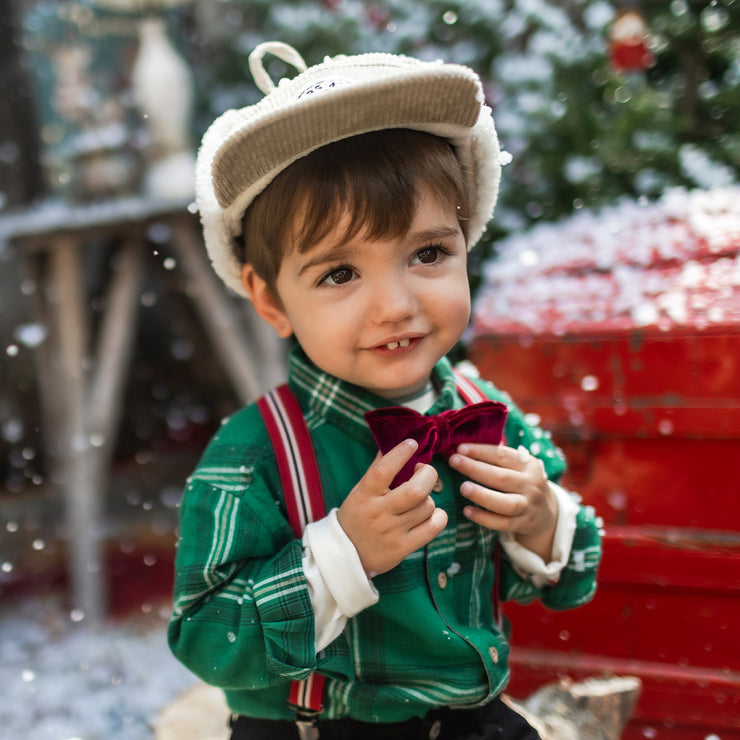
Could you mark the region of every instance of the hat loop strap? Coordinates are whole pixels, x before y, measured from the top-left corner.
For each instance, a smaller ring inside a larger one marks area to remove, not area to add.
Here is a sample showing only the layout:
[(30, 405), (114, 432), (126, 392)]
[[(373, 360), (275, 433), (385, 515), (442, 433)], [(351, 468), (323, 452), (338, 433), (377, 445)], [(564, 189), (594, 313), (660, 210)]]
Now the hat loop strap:
[(265, 94), (269, 94), (276, 86), (264, 68), (262, 60), (265, 54), (271, 54), (293, 66), (300, 72), (306, 71), (307, 66), (299, 52), (289, 45), (281, 42), (272, 41), (259, 44), (249, 55), (249, 69), (258, 88)]

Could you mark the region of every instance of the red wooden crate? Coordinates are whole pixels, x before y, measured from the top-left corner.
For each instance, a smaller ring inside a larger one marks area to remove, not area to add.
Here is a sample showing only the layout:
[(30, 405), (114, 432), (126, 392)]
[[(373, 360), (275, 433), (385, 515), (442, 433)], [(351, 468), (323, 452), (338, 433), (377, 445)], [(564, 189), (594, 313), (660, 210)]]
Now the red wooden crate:
[[(603, 245), (598, 265), (588, 248), (567, 247), (560, 263), (552, 254), (539, 260), (542, 250), (557, 250), (556, 230), (505, 246), (475, 309), (469, 355), (484, 376), (509, 392), (523, 410), (536, 414), (565, 452), (570, 467), (564, 485), (578, 492), (605, 520), (604, 554), (596, 599), (578, 610), (555, 614), (537, 606), (506, 608), (513, 625), (512, 694), (523, 697), (539, 685), (560, 675), (583, 676), (608, 672), (640, 676), (644, 689), (625, 737), (692, 740), (740, 738), (740, 344), (740, 210), (740, 190), (734, 189), (735, 200), (725, 206), (722, 233), (696, 236), (697, 215), (688, 201), (684, 223), (651, 210), (647, 219), (655, 231), (667, 218), (680, 236), (682, 265), (641, 246), (636, 250), (651, 255), (638, 270), (630, 261), (629, 238), (615, 241), (610, 268)], [(626, 264), (643, 281), (632, 304), (622, 299), (625, 287), (613, 272)], [(687, 271), (704, 277), (686, 289), (684, 310), (674, 310), (680, 299), (665, 299)], [(586, 236), (571, 224), (567, 239), (584, 244)], [(512, 257), (525, 253), (526, 270), (512, 268)], [(623, 227), (621, 237), (634, 237), (635, 225)], [(562, 293), (540, 287), (552, 278)], [(702, 213), (718, 202), (704, 199)]]

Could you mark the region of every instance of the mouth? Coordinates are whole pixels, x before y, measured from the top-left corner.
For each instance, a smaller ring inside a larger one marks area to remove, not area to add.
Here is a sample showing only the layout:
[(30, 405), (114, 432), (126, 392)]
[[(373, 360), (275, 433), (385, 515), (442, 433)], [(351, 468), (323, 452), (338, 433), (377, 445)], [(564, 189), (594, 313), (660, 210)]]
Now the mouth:
[(390, 342), (384, 345), (387, 349), (392, 351), (398, 349), (399, 347), (406, 348), (410, 346), (411, 340), (409, 339), (400, 339), (402, 340)]
[(404, 354), (414, 349), (417, 344), (421, 341), (422, 336), (407, 336), (402, 338), (395, 338), (388, 341), (384, 341), (374, 346), (373, 350), (383, 355), (387, 356)]

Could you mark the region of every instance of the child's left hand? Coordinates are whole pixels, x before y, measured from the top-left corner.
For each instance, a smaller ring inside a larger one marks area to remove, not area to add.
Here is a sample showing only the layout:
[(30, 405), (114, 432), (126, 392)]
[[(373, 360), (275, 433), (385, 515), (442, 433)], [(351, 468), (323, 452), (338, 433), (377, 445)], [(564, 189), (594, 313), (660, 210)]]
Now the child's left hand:
[(524, 448), (514, 449), (503, 445), (463, 444), (449, 460), (451, 467), (470, 479), (461, 485), (460, 493), (476, 506), (465, 506), (464, 514), (472, 521), (481, 526), (497, 531), (514, 533), (520, 544), (538, 554), (546, 562), (550, 562), (558, 509), (557, 502), (548, 482), (543, 463)]

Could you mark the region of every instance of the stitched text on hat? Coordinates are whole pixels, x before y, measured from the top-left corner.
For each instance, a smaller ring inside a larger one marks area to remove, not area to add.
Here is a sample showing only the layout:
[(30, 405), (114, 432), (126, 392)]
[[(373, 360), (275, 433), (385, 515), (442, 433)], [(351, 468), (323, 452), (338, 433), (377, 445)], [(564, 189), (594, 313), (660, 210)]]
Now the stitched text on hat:
[(338, 87), (352, 84), (352, 80), (345, 78), (335, 78), (337, 79), (323, 80), (314, 83), (302, 91), (298, 96), (299, 100), (313, 95), (325, 93)]

